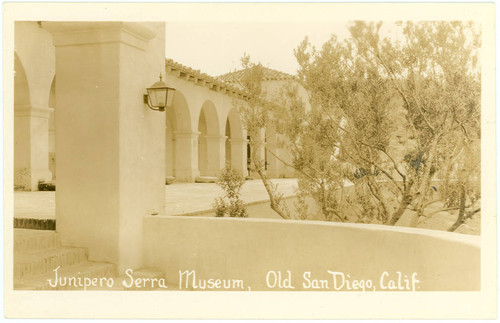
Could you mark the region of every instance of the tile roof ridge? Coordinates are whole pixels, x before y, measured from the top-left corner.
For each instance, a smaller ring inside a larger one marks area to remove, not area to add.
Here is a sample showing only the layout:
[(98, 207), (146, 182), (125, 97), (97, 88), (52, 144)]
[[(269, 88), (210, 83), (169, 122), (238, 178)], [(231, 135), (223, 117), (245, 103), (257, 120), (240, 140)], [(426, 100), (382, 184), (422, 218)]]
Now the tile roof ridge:
[[(218, 91), (222, 90), (226, 93), (238, 96), (244, 98), (248, 98), (249, 94), (244, 90), (234, 87), (231, 82), (227, 82), (219, 78), (212, 76), (200, 71), (184, 65), (170, 58), (165, 58), (165, 65), (167, 72), (172, 71), (179, 71), (178, 77), (188, 77), (187, 80), (193, 80), (196, 84), (201, 85), (210, 84), (209, 88), (213, 88)], [(202, 81), (202, 84), (199, 84), (198, 81)]]
[[(297, 76), (292, 75), (278, 70), (263, 66), (262, 66), (264, 73), (262, 80), (286, 80), (288, 79), (293, 80), (297, 80)], [(248, 70), (248, 68), (244, 68), (246, 69), (242, 69), (220, 75), (216, 78), (223, 80), (227, 82), (235, 82), (240, 79), (244, 71)]]

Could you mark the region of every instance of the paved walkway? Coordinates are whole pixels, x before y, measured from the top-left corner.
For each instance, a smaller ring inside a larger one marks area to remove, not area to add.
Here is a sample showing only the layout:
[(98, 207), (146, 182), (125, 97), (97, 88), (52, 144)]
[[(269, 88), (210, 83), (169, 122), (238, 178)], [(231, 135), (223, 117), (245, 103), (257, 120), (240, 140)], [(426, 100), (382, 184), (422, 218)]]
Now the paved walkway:
[[(212, 209), (212, 204), (215, 198), (224, 195), (223, 191), (220, 187), (213, 183), (200, 184), (196, 183), (176, 183), (166, 186), (166, 215), (176, 215)], [(55, 218), (55, 192), (14, 192), (14, 214), (16, 218), (26, 218), (49, 219)], [(245, 182), (242, 192), (242, 198), (245, 203), (267, 200), (268, 196), (262, 183), (260, 180), (251, 180)], [(271, 181), (278, 185), (278, 190), (286, 196), (294, 195), (297, 184), (297, 179), (276, 179)]]

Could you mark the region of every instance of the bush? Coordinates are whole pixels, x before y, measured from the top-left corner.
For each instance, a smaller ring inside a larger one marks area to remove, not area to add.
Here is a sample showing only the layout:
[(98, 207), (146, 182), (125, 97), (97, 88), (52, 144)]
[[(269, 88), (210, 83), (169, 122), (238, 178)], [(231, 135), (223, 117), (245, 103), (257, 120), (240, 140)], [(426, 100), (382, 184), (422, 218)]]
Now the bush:
[(217, 198), (214, 203), (213, 205), (215, 209), (215, 216), (218, 217), (223, 217), (227, 211), (227, 207), (225, 202), (223, 198)]
[(213, 206), (215, 209), (216, 217), (222, 217), (227, 214), (231, 217), (249, 217), (241, 199), (241, 190), (245, 180), (240, 173), (231, 168), (224, 168), (219, 175), (216, 183), (225, 191), (225, 196), (222, 198), (217, 198), (214, 202)]

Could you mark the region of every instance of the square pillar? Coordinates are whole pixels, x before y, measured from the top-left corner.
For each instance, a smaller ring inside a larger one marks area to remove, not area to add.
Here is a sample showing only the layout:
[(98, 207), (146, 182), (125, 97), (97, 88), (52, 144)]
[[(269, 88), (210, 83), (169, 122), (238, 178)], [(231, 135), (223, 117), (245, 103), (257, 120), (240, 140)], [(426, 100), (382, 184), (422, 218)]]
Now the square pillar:
[(231, 151), (231, 167), (236, 170), (240, 172), (244, 177), (248, 177), (247, 160), (247, 148), (248, 140), (244, 139), (230, 139)]
[(175, 143), (175, 177), (178, 182), (194, 182), (196, 177), (200, 176), (198, 166), (198, 138), (201, 132), (196, 132), (174, 131)]
[(38, 184), (39, 180), (52, 181), (52, 175), (49, 169), (49, 118), (53, 109), (47, 107), (30, 105), (16, 105), (14, 109), (14, 175), (14, 186), (21, 187), (29, 191), (34, 191), (38, 190)]
[(143, 217), (150, 214), (164, 214), (165, 200), (165, 116), (160, 112), (150, 110), (143, 102), (143, 95), (165, 70), (165, 23), (95, 22), (44, 22), (42, 26), (52, 33), (56, 52), (56, 73), (57, 77), (55, 123), (57, 154), (56, 229), (60, 234), (62, 244), (68, 246), (87, 247), (89, 252), (89, 260), (116, 263), (121, 273), (127, 268), (142, 267), (142, 231)]
[(225, 145), (227, 138), (226, 136), (214, 135), (207, 135), (203, 137), (205, 137), (207, 150), (207, 167), (206, 171), (208, 176), (217, 176), (220, 171), (225, 167)]

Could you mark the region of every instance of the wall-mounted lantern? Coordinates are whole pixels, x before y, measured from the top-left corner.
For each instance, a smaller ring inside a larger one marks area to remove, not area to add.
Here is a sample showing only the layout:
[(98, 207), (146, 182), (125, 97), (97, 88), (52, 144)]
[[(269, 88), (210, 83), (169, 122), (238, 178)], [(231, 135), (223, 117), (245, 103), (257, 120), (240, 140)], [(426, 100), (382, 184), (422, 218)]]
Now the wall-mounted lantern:
[(151, 87), (147, 89), (148, 94), (144, 94), (144, 102), (148, 105), (150, 109), (161, 112), (165, 111), (165, 107), (169, 107), (172, 105), (175, 89), (166, 86), (166, 83), (162, 81), (162, 74), (159, 75), (160, 81), (154, 83)]

